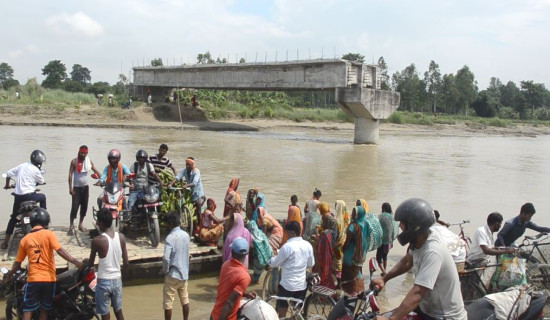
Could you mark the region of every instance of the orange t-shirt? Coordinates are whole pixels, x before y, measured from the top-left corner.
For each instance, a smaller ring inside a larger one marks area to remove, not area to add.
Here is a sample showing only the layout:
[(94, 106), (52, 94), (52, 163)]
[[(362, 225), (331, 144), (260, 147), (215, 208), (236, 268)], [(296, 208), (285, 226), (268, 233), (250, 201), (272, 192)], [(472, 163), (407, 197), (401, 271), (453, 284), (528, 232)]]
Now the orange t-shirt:
[(220, 281), (217, 292), (217, 297), (216, 302), (211, 314), (213, 320), (218, 320), (222, 310), (232, 291), (235, 291), (241, 295), (236, 302), (234, 308), (230, 313), (228, 319), (232, 320), (237, 318), (237, 313), (240, 306), (240, 299), (248, 287), (251, 281), (250, 276), (245, 266), (236, 259), (233, 258), (223, 263), (220, 274)]
[(28, 273), (27, 282), (56, 282), (56, 271), (54, 255), (53, 251), (60, 250), (61, 246), (53, 231), (37, 226), (32, 229), (31, 233), (27, 234), (20, 242), (17, 255), (15, 261), (21, 263), (28, 257)]

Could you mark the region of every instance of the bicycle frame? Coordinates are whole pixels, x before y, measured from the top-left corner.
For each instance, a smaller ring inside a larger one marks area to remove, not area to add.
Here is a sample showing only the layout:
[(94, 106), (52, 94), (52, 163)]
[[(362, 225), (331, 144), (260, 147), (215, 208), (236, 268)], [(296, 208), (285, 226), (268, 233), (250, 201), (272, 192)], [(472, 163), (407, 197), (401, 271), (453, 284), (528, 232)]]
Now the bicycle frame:
[[(548, 242), (539, 242), (539, 238), (543, 238), (543, 241), (549, 241), (548, 233), (540, 233), (536, 236), (525, 236), (523, 241), (521, 245), (518, 245), (519, 249), (531, 246), (533, 247), (530, 250), (524, 251), (522, 257), (526, 259), (528, 262), (532, 262), (539, 263), (535, 257), (533, 257), (533, 252), (536, 250), (542, 259), (544, 264), (548, 264), (548, 260), (539, 247), (544, 246), (550, 245), (550, 241)], [(531, 261), (534, 259), (536, 261)]]

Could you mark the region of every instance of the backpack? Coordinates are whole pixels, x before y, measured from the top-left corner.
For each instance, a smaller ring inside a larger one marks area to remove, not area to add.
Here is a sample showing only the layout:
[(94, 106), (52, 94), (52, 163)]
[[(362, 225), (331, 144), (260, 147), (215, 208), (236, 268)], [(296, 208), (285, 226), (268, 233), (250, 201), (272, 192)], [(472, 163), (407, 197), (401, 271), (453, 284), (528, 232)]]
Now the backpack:
[[(151, 175), (150, 166), (152, 166), (152, 164), (148, 162), (145, 162), (145, 166), (147, 174), (148, 182), (150, 184), (157, 184), (157, 181), (152, 178)], [(139, 163), (137, 161), (135, 162), (134, 163), (134, 168), (133, 172), (137, 174), (138, 170)]]

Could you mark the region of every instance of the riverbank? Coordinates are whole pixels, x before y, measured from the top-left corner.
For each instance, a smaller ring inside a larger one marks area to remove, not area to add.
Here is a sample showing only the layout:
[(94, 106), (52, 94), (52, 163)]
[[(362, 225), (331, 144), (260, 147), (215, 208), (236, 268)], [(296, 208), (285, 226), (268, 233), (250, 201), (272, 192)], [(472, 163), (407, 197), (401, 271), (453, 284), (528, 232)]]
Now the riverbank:
[[(63, 108), (15, 105), (11, 106), (0, 106), (0, 125), (33, 126), (86, 127), (117, 128), (170, 129), (217, 131), (252, 131), (291, 128), (301, 128), (315, 130), (342, 131), (354, 131), (354, 124), (339, 122), (295, 122), (287, 120), (267, 119), (240, 119), (208, 120), (203, 111), (192, 107), (181, 107), (181, 123), (177, 111), (171, 118), (159, 120), (154, 108), (147, 107), (144, 103), (130, 109), (109, 108), (87, 105), (71, 108)], [(464, 122), (457, 122), (453, 124), (416, 125), (405, 124), (381, 123), (380, 132), (392, 132), (418, 134), (434, 134), (448, 136), (494, 135), (510, 136), (533, 137), (550, 134), (550, 127), (521, 124), (517, 124), (507, 127), (500, 127)]]

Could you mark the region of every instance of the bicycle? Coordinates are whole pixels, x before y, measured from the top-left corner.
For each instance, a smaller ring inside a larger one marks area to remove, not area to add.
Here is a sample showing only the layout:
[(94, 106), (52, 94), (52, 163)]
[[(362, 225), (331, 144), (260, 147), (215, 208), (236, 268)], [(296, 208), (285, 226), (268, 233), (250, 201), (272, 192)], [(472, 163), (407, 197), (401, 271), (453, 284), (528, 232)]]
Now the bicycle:
[[(304, 318), (289, 318), (292, 319), (321, 319), (326, 318), (336, 303), (333, 298), (336, 294), (336, 290), (319, 285), (320, 281), (319, 275), (316, 273), (308, 273), (306, 278), (307, 284), (307, 293), (300, 310), (301, 315)], [(279, 272), (278, 268), (268, 270), (264, 278), (262, 290), (262, 298), (267, 302), (274, 299), (285, 299), (287, 298), (277, 296), (278, 278), (273, 280), (273, 274)], [(289, 310), (296, 309), (297, 305), (293, 305)], [(320, 317), (322, 318), (315, 318), (315, 316)]]
[(278, 319), (283, 320), (326, 320), (327, 318), (321, 315), (314, 315), (308, 316), (304, 314), (304, 308), (305, 304), (304, 301), (296, 298), (288, 297), (282, 297), (274, 295), (275, 296), (269, 296), (265, 301), (270, 304), (274, 309), (277, 301), (285, 301), (289, 304), (288, 312), (291, 315)]
[(460, 283), (462, 296), (464, 301), (470, 301), (475, 300), (484, 296), (490, 293), (490, 291), (483, 282), (481, 278), (481, 273), (486, 271), (487, 268), (496, 267), (500, 266), (500, 264), (489, 264), (489, 265), (467, 269), (458, 272), (459, 276)]
[[(177, 201), (176, 210), (180, 217), (180, 221), (182, 230), (186, 231), (189, 235), (193, 235), (193, 214), (194, 208), (192, 203), (186, 201), (184, 192), (182, 192), (184, 189), (180, 187), (169, 187), (168, 190), (176, 193)], [(191, 206), (193, 210), (188, 207)]]
[(465, 244), (466, 252), (469, 252), (471, 243), (471, 238), (470, 240), (469, 234), (466, 233), (465, 234), (463, 225), (465, 224), (469, 224), (470, 222), (470, 220), (464, 220), (461, 222), (449, 224), (449, 226), (453, 226), (458, 225), (460, 229), (460, 230), (459, 234), (458, 232), (459, 238), (463, 240)]
[[(526, 272), (527, 282), (534, 286), (536, 288), (542, 290), (550, 290), (550, 265), (543, 251), (540, 247), (550, 245), (550, 235), (547, 233), (539, 233), (538, 235), (532, 236), (525, 236), (522, 242), (518, 247), (517, 256), (526, 260), (528, 264)], [(535, 250), (538, 257), (534, 256)], [(526, 247), (532, 247), (529, 249)], [(542, 261), (538, 259), (542, 259)]]

